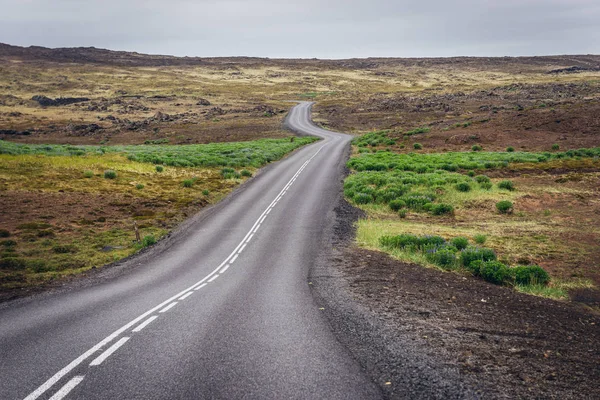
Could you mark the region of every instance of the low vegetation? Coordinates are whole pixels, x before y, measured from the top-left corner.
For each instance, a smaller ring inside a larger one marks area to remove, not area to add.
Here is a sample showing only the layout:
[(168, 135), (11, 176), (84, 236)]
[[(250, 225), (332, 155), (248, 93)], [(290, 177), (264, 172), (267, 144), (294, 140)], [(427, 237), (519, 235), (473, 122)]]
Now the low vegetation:
[[(493, 283), (509, 286), (523, 292), (558, 298), (567, 298), (566, 284), (576, 281), (575, 287), (592, 287), (592, 270), (584, 270), (577, 275), (568, 267), (586, 259), (576, 253), (560, 235), (579, 228), (563, 226), (555, 231), (564, 220), (556, 220), (548, 227), (548, 210), (532, 213), (527, 199), (554, 193), (558, 196), (576, 196), (580, 193), (590, 194), (585, 187), (560, 189), (561, 177), (542, 187), (518, 175), (517, 171), (550, 169), (566, 165), (598, 166), (599, 148), (573, 150), (561, 153), (499, 152), (396, 153), (389, 151), (363, 152), (366, 142), (386, 143), (386, 132), (377, 132), (355, 139), (355, 156), (347, 163), (352, 172), (344, 182), (344, 194), (351, 201), (368, 212), (369, 218), (359, 223), (359, 243), (388, 252), (401, 259), (460, 273), (468, 273)], [(578, 250), (590, 255), (591, 247), (581, 242)], [(557, 273), (552, 280), (546, 266)]]
[[(240, 183), (252, 176), (256, 168), (283, 156), (287, 152), (313, 141), (312, 137), (293, 140), (285, 139), (264, 140), (253, 142), (181, 146), (154, 145), (148, 146), (114, 146), (26, 145), (0, 141), (0, 200), (3, 205), (0, 214), (3, 224), (0, 234), (0, 289), (6, 290), (24, 288), (41, 284), (85, 271), (121, 259), (155, 243), (180, 222), (206, 205), (218, 201)], [(141, 241), (136, 242), (136, 229), (140, 231)]]

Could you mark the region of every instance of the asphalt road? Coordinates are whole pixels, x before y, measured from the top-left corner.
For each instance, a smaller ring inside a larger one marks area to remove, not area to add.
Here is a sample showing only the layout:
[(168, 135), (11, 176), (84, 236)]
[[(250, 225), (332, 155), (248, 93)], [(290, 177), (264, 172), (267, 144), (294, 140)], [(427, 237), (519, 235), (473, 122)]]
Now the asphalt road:
[(333, 207), (340, 190), (349, 136), (323, 130), (310, 123), (310, 103), (301, 103), (290, 111), (286, 124), (299, 133), (319, 136), (323, 139), (266, 168), (251, 181), (218, 205), (204, 212), (162, 244), (118, 267), (119, 273), (88, 284), (11, 303), (0, 309), (0, 399), (203, 399), (207, 398), (328, 399), (362, 399), (379, 398), (381, 393), (332, 333), (327, 321), (311, 296), (307, 275), (324, 243), (323, 230), (330, 222)]

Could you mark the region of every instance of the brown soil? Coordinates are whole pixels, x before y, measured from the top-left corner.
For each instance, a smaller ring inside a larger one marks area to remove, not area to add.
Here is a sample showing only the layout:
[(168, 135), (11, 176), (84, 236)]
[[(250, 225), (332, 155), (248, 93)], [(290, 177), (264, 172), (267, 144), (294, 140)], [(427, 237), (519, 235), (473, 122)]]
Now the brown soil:
[(403, 134), (417, 127), (426, 126), (431, 132), (410, 136), (404, 144), (411, 149), (414, 142), (423, 143), (425, 151), (467, 151), (476, 143), (491, 151), (505, 150), (507, 146), (524, 151), (550, 151), (553, 144), (559, 144), (562, 149), (569, 149), (600, 146), (600, 84), (584, 82), (565, 84), (517, 84), (466, 93), (428, 94), (424, 92), (418, 94), (374, 95), (363, 103), (351, 106), (327, 105), (317, 107), (319, 118), (329, 127), (343, 131), (381, 129), (393, 130), (389, 135), (402, 141)]
[(487, 398), (600, 398), (600, 316), (575, 305), (519, 294), (507, 288), (495, 286), (472, 278), (399, 262), (381, 253), (351, 247), (346, 249), (332, 267), (340, 271), (347, 282), (352, 296), (376, 315), (384, 324), (392, 326), (399, 340), (410, 340), (440, 362), (459, 366), (462, 377), (483, 387)]

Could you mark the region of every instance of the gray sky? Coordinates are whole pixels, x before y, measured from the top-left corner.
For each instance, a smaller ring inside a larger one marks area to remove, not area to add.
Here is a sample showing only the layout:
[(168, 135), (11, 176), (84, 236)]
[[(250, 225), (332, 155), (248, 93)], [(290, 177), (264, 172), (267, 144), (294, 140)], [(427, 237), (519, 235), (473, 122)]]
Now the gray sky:
[(101, 0), (0, 0), (0, 42), (25, 46), (67, 47), (88, 46), (155, 54), (169, 54), (181, 56), (236, 56), (344, 58), (377, 56), (408, 57), (468, 55), (481, 56), (571, 54), (600, 54), (600, 0), (305, 0)]

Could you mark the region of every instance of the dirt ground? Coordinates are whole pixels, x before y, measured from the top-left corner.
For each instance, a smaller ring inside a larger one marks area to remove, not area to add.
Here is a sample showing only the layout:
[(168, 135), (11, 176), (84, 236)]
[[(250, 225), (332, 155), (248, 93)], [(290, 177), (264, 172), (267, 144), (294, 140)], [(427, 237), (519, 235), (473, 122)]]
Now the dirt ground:
[[(517, 151), (550, 151), (553, 144), (558, 144), (562, 150), (600, 146), (600, 85), (596, 79), (577, 83), (565, 83), (514, 84), (485, 90), (439, 94), (423, 92), (412, 94), (379, 94), (371, 96), (363, 103), (346, 106), (335, 104), (317, 106), (319, 120), (329, 127), (343, 131), (362, 130), (391, 130), (389, 136), (399, 140), (398, 146), (392, 147), (395, 151), (402, 151), (399, 146), (404, 144), (408, 152), (414, 142), (420, 142), (426, 151), (469, 151), (475, 143), (490, 151), (504, 151), (509, 145)], [(403, 142), (403, 133), (418, 127), (428, 127), (429, 133), (413, 135)]]
[(398, 335), (417, 338), (432, 353), (442, 355), (446, 362), (458, 365), (462, 374), (469, 375), (496, 397), (515, 398), (596, 398), (600, 396), (600, 317), (579, 306), (529, 296), (471, 278), (438, 271), (396, 261), (381, 253), (355, 248), (348, 248), (342, 261), (337, 264), (347, 279), (353, 295), (388, 323), (396, 327)]
[(336, 210), (337, 221), (328, 257), (312, 271), (310, 282), (337, 335), (382, 389), (387, 398), (498, 398), (591, 399), (600, 397), (600, 313), (580, 304), (545, 299), (520, 293), (470, 277), (405, 263), (391, 258), (383, 253), (359, 248), (353, 243), (354, 233), (353, 221), (360, 217), (362, 212), (343, 202)]

